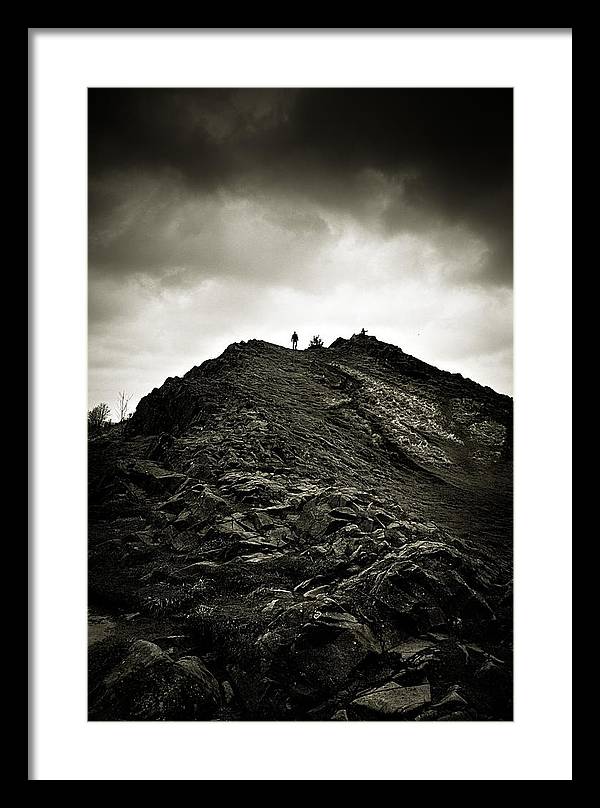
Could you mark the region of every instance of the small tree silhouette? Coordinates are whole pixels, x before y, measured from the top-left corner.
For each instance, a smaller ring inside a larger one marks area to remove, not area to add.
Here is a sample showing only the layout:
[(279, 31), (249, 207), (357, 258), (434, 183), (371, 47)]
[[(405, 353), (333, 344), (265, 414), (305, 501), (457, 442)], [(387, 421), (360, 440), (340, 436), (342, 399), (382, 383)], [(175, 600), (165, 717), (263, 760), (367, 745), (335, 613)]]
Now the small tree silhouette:
[(103, 402), (88, 411), (88, 428), (91, 433), (95, 433), (103, 429), (109, 422), (110, 408), (108, 404)]
[(125, 391), (121, 391), (118, 396), (118, 404), (116, 410), (117, 414), (119, 417), (119, 422), (125, 421), (128, 417), (128, 406), (129, 402), (133, 396), (131, 395), (128, 396)]
[(309, 349), (317, 349), (323, 347), (323, 341), (320, 337), (319, 335), (314, 335), (316, 336), (313, 336), (308, 346)]

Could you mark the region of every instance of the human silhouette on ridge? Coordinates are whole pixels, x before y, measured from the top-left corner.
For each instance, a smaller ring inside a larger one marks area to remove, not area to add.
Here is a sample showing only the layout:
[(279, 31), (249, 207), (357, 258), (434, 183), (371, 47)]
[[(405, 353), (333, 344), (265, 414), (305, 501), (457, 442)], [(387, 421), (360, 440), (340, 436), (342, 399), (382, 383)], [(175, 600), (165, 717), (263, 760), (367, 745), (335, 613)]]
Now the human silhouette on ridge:
[(291, 338), (292, 346), (292, 350), (297, 350), (298, 336), (296, 332), (297, 331), (294, 331)]

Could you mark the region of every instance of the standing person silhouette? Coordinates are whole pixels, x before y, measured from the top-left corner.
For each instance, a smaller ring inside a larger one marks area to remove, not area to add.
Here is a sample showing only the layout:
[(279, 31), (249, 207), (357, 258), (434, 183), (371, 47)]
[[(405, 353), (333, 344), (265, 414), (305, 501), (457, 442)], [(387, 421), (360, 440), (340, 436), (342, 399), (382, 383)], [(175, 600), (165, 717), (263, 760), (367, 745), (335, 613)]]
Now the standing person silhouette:
[(294, 331), (291, 338), (292, 346), (292, 350), (297, 350), (298, 336), (296, 332), (297, 331)]

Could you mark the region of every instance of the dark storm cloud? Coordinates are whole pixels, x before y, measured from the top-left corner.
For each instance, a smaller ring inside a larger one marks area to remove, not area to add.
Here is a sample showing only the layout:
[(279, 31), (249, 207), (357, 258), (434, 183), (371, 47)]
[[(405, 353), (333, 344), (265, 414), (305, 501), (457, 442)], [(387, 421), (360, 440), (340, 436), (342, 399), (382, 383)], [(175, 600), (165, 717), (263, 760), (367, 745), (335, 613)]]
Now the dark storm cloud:
[(104, 400), (113, 403), (118, 390), (127, 390), (136, 400), (166, 379), (221, 353), (230, 342), (253, 337), (285, 345), (293, 327), (305, 342), (317, 332), (327, 343), (367, 326), (369, 332), (447, 370), (456, 371), (506, 392), (511, 392), (512, 324), (512, 98), (511, 90), (98, 89), (89, 91), (89, 406)]
[[(185, 252), (173, 255), (165, 238), (163, 255), (151, 236), (172, 226), (164, 219), (178, 199), (184, 204), (190, 194), (205, 201), (229, 194), (258, 200), (278, 197), (291, 203), (280, 215), (291, 232), (324, 225), (315, 212), (292, 213), (310, 202), (348, 215), (389, 237), (399, 233), (430, 233), (450, 227), (466, 228), (486, 244), (477, 283), (509, 285), (512, 277), (512, 91), (507, 89), (432, 90), (345, 90), (90, 90), (89, 99), (90, 218), (90, 256), (92, 263), (128, 270), (166, 263), (185, 265), (189, 258)], [(204, 227), (220, 227), (206, 204)], [(218, 248), (215, 254), (201, 257), (210, 265), (219, 264)], [(130, 194), (146, 187), (146, 195), (132, 204)], [(130, 232), (126, 226), (128, 214), (134, 223)], [(372, 206), (379, 194), (381, 205)]]

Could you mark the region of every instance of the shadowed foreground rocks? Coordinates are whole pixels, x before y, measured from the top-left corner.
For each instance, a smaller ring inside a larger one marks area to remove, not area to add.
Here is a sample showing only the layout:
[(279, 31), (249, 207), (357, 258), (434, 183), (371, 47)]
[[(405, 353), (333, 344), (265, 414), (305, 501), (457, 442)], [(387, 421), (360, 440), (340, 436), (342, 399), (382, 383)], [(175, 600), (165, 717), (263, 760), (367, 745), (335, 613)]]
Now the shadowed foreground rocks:
[(322, 349), (296, 352), (255, 340), (230, 346), (221, 356), (171, 380), (142, 399), (131, 420), (89, 440), (89, 716), (96, 720), (508, 720), (512, 719), (512, 400), (460, 376), (440, 371), (372, 337), (357, 336)]

